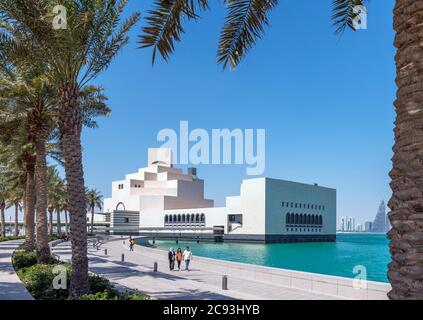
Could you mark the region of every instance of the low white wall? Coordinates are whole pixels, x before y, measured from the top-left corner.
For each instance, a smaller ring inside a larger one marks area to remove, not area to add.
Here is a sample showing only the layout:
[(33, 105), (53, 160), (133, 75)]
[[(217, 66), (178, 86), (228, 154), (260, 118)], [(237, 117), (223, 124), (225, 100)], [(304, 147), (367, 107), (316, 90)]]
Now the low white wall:
[[(335, 298), (365, 300), (384, 300), (388, 299), (387, 294), (391, 288), (389, 284), (380, 282), (366, 281), (365, 286), (358, 288), (354, 288), (354, 279), (349, 278), (325, 275), (261, 266), (200, 257), (194, 255), (192, 263), (192, 267), (196, 269), (209, 270), (210, 272), (228, 276), (230, 286), (230, 277), (241, 279), (253, 280), (279, 286), (298, 289), (332, 296)], [(166, 253), (164, 250), (145, 247), (143, 250), (147, 251), (153, 256), (157, 256), (157, 260), (164, 260)]]

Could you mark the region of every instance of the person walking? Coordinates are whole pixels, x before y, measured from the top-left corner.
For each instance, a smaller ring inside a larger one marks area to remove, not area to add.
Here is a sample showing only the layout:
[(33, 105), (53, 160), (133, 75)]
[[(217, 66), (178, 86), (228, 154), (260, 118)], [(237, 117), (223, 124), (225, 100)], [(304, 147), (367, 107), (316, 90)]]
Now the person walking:
[(130, 239), (129, 242), (130, 251), (134, 251), (135, 240), (134, 239)]
[(190, 262), (192, 259), (192, 253), (189, 246), (187, 246), (185, 251), (184, 251), (183, 255), (185, 266), (185, 270), (188, 271), (189, 271), (189, 266)]
[(175, 260), (175, 253), (173, 249), (174, 248), (170, 248), (168, 254), (169, 265), (170, 271), (173, 271), (174, 270)]
[(176, 259), (178, 270), (179, 271), (181, 271), (181, 263), (183, 259), (183, 255), (182, 250), (181, 248), (178, 248), (176, 254)]

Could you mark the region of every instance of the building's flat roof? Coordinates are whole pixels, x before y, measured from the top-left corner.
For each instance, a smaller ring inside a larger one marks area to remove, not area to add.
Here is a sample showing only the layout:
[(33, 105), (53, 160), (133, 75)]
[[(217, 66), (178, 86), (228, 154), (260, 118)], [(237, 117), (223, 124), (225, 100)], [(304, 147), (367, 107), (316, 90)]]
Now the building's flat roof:
[(260, 180), (264, 179), (267, 180), (281, 181), (286, 182), (308, 186), (313, 186), (337, 191), (336, 190), (335, 188), (328, 187), (317, 184), (306, 183), (289, 180), (277, 178), (265, 177), (257, 177), (259, 178), (255, 178), (243, 179), (243, 181)]

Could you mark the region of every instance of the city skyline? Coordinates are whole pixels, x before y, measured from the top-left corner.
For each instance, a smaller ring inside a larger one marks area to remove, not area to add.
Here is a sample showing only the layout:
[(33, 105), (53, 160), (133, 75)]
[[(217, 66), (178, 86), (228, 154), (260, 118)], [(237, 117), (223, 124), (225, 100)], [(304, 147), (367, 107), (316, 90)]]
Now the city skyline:
[(382, 200), (374, 217), (371, 221), (367, 220), (359, 223), (353, 216), (338, 216), (337, 231), (354, 232), (385, 232), (389, 231), (390, 227), (390, 223), (388, 217), (388, 213), (386, 205), (384, 200)]

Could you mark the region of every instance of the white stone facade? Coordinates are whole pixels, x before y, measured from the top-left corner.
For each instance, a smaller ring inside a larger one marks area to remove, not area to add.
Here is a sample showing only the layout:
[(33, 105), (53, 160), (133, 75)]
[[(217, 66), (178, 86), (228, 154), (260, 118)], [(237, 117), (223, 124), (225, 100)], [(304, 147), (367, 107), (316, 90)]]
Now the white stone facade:
[(311, 241), (334, 241), (336, 236), (336, 189), (288, 181), (265, 178), (247, 179), (242, 182), (239, 196), (227, 197), (225, 207), (214, 207), (214, 202), (204, 198), (204, 181), (198, 178), (195, 169), (190, 169), (187, 175), (181, 169), (173, 168), (171, 149), (149, 149), (148, 167), (142, 168), (136, 173), (126, 175), (125, 180), (112, 182), (112, 197), (104, 200), (104, 211), (111, 214), (111, 230), (118, 234), (127, 231), (138, 234), (151, 234), (158, 238), (190, 237), (213, 240), (213, 236), (225, 241), (282, 242)]

